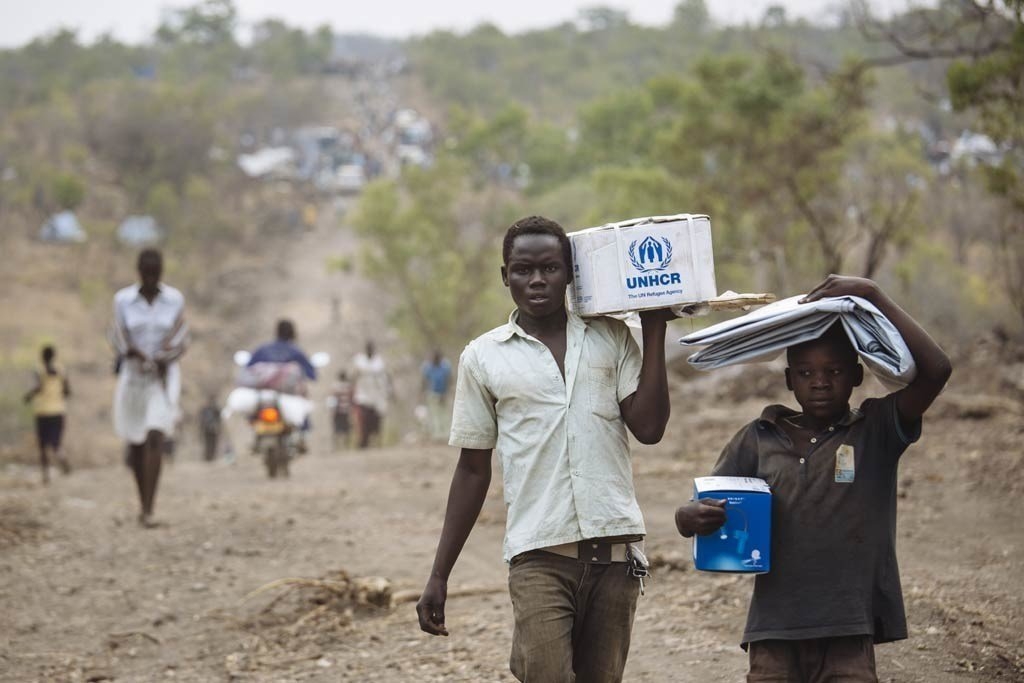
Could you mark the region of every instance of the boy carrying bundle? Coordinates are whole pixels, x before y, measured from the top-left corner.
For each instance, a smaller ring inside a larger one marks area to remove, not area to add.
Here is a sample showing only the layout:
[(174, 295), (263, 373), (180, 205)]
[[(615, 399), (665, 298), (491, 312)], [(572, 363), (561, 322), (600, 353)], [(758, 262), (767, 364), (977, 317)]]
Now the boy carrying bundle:
[[(858, 296), (875, 305), (900, 332), (917, 365), (917, 376), (905, 387), (882, 398), (869, 398), (854, 409), (848, 404), (853, 389), (863, 381), (863, 366), (839, 322), (817, 339), (787, 348), (785, 380), (801, 410), (774, 404), (736, 434), (722, 452), (711, 474), (766, 479), (773, 493), (771, 572), (757, 575), (741, 645), (749, 652), (748, 682), (877, 681), (873, 645), (908, 637), (895, 550), (897, 469), (902, 452), (921, 436), (922, 417), (947, 381), (952, 371), (949, 359), (926, 331), (870, 280), (831, 275), (800, 301), (811, 302), (827, 297)], [(728, 514), (724, 500), (705, 499), (681, 505), (674, 514), (677, 528), (684, 537), (711, 534), (723, 525)]]

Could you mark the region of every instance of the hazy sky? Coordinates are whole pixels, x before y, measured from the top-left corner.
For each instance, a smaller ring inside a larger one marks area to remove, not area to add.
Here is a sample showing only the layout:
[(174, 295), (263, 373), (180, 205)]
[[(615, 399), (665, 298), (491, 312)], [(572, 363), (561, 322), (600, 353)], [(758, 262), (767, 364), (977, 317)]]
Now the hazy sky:
[[(268, 17), (281, 18), (290, 24), (310, 28), (326, 23), (339, 32), (367, 32), (385, 36), (402, 37), (442, 28), (463, 31), (485, 21), (493, 22), (506, 32), (549, 26), (574, 18), (581, 7), (604, 5), (626, 9), (634, 23), (662, 24), (668, 21), (678, 0), (504, 0), (500, 2), (472, 0), (362, 0), (358, 2), (331, 0), (235, 0), (242, 22), (255, 22)], [(0, 0), (0, 47), (15, 47), (62, 27), (77, 29), (81, 38), (89, 41), (106, 31), (123, 41), (138, 42), (148, 39), (158, 24), (163, 8), (195, 5), (195, 0)], [(713, 16), (718, 22), (739, 23), (759, 19), (767, 5), (782, 4), (791, 15), (817, 19), (831, 16), (827, 8), (836, 6), (836, 0), (705, 0)], [(906, 0), (873, 0), (876, 7), (902, 7)]]

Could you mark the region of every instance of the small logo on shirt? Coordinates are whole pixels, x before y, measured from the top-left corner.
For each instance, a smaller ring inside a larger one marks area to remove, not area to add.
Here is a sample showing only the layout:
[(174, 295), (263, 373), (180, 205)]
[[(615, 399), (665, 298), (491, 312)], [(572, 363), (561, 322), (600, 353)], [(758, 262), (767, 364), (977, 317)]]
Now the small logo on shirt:
[(836, 452), (835, 469), (835, 483), (850, 483), (854, 482), (855, 476), (855, 454), (854, 447), (849, 444), (841, 444)]

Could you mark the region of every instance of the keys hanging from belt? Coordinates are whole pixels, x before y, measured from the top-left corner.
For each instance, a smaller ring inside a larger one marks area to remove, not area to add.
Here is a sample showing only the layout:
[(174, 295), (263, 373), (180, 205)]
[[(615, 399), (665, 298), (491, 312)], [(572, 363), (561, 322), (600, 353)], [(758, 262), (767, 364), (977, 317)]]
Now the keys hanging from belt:
[(644, 579), (651, 577), (649, 569), (649, 563), (643, 551), (634, 543), (627, 544), (627, 552), (626, 571), (629, 576), (635, 578), (639, 581), (640, 592), (641, 596), (645, 595)]

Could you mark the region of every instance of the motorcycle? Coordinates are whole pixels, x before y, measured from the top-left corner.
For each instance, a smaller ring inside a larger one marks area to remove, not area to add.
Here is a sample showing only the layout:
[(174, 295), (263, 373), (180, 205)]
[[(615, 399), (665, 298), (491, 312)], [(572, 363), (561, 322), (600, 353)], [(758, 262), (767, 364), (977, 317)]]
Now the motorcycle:
[[(290, 462), (304, 451), (303, 429), (313, 409), (313, 403), (306, 397), (275, 388), (246, 386), (239, 386), (229, 394), (225, 409), (227, 413), (239, 412), (249, 416), (249, 421), (254, 433), (253, 453), (261, 456), (270, 478), (289, 477)], [(310, 357), (310, 363), (317, 368), (325, 367), (331, 359), (326, 352), (317, 352)], [(252, 355), (245, 350), (234, 353), (233, 361), (241, 368), (246, 368)]]

